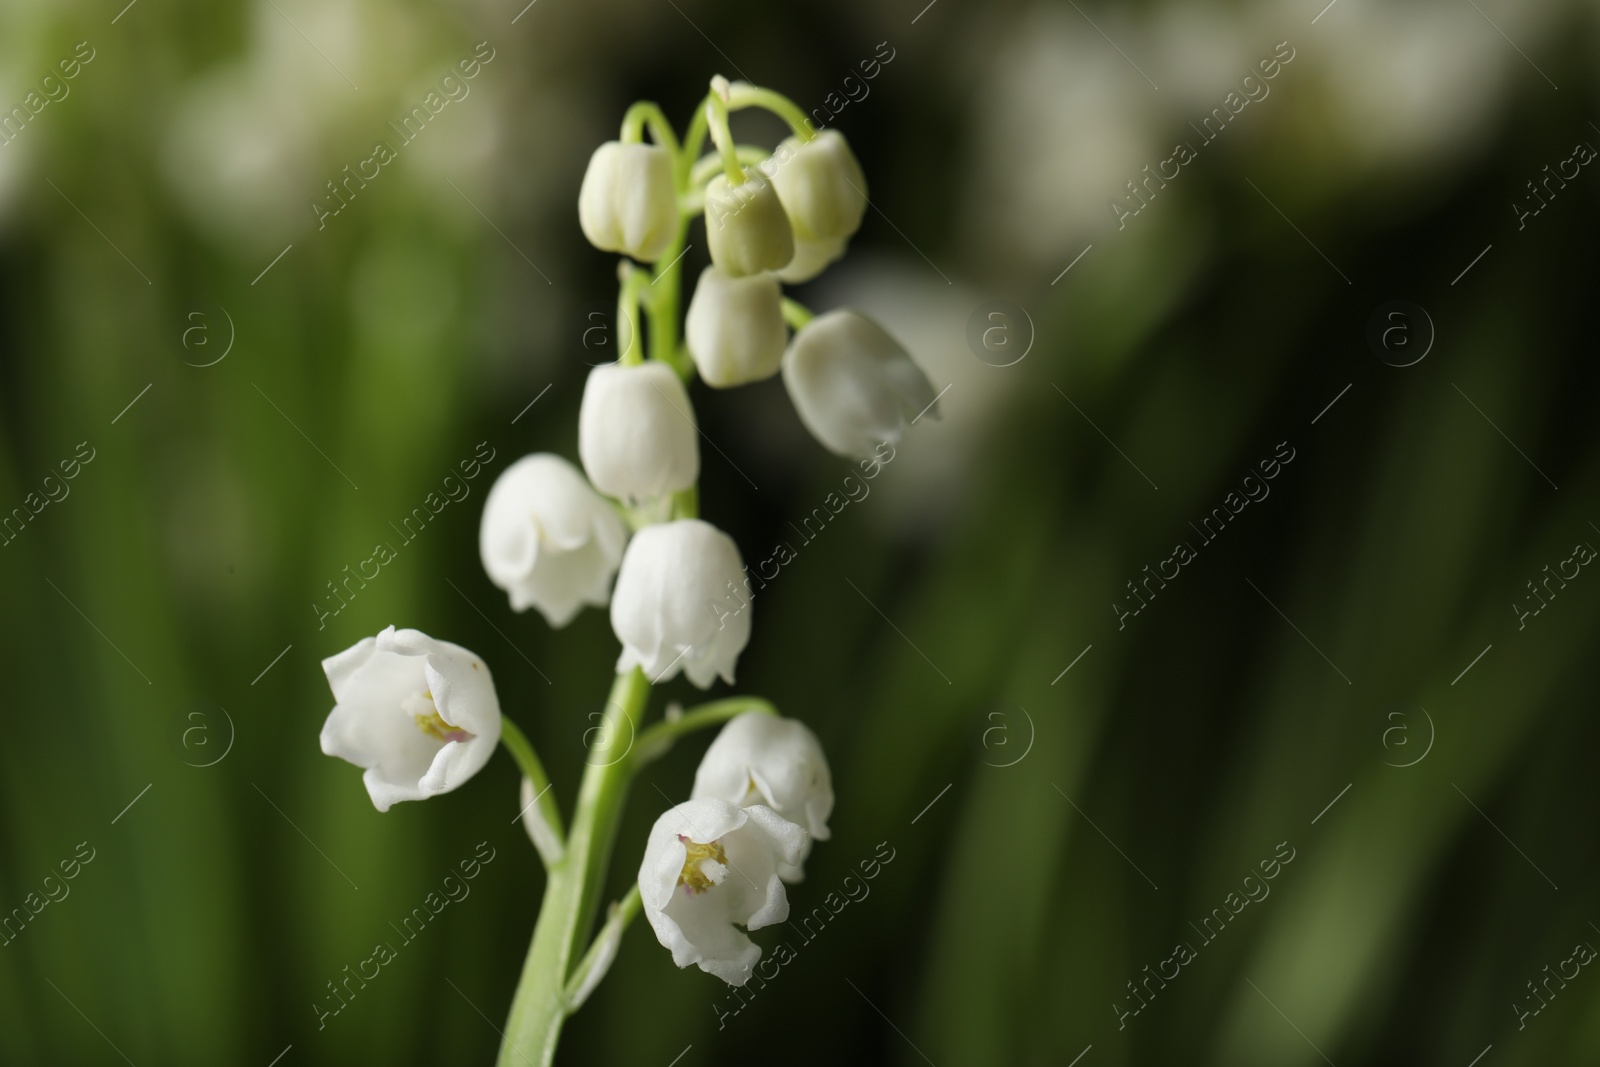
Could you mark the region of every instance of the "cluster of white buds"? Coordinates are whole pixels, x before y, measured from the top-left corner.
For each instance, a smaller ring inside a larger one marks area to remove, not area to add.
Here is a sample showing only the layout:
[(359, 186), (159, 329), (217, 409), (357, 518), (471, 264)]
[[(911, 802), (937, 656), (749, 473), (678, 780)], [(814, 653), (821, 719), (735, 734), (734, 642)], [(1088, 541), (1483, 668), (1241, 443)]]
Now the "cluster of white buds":
[[(717, 77), (677, 162), (669, 130), (655, 130), (658, 144), (641, 144), (645, 119), (624, 123), (623, 140), (602, 145), (591, 158), (579, 204), (581, 226), (595, 247), (649, 261), (682, 252), (682, 241), (661, 243), (657, 236), (678, 224), (682, 213), (703, 210), (711, 264), (700, 273), (686, 318), (683, 352), (662, 351), (659, 358), (685, 371), (689, 360), (707, 385), (721, 389), (765, 380), (780, 371), (805, 426), (830, 451), (853, 458), (868, 457), (881, 441), (897, 442), (908, 422), (933, 406), (935, 393), (926, 376), (889, 333), (860, 313), (840, 310), (818, 318), (782, 294), (782, 285), (809, 281), (841, 256), (868, 208), (867, 181), (845, 137), (835, 129), (816, 132), (794, 104), (773, 91)], [(622, 388), (593, 375), (588, 392), (606, 391), (607, 401), (585, 399), (585, 435), (584, 460), (597, 487), (613, 495), (631, 495), (622, 479), (611, 489), (596, 466), (600, 452), (620, 456), (625, 446), (599, 440), (621, 434), (652, 440), (650, 475), (684, 471), (684, 485), (692, 481), (693, 414), (685, 397), (662, 382), (631, 390), (628, 402), (614, 396)], [(771, 152), (732, 141), (729, 112), (750, 107), (768, 108), (789, 122), (794, 132)], [(708, 132), (715, 151), (690, 162)], [(673, 488), (644, 478), (647, 495)], [(626, 416), (629, 428), (601, 428)]]

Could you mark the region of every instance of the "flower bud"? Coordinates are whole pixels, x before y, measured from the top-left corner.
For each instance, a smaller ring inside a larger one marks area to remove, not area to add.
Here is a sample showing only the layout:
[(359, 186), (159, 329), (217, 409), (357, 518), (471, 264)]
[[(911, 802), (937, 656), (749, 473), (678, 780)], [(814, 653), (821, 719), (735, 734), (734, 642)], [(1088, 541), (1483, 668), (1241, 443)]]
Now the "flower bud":
[(732, 277), (713, 265), (702, 272), (687, 313), (685, 331), (688, 349), (703, 379), (713, 387), (724, 388), (766, 379), (779, 371), (788, 332), (782, 316), (780, 287), (777, 278), (766, 272), (746, 277)]
[(501, 734), (501, 713), (495, 688), (486, 666), (470, 651), (411, 629), (397, 630), (392, 626), (321, 663), (336, 701), (321, 732), (321, 751), (365, 769), (363, 781), (375, 806), (381, 813), (399, 801), (424, 799), (456, 789), (488, 763)]
[(663, 254), (676, 235), (679, 219), (671, 159), (666, 149), (655, 145), (612, 141), (601, 145), (592, 155), (579, 192), (579, 223), (590, 242), (603, 251), (622, 253), (642, 261), (654, 261)]
[(553, 628), (566, 625), (584, 604), (604, 606), (608, 603), (610, 583), (618, 567), (628, 534), (619, 516), (568, 461), (558, 456), (543, 453), (525, 456), (502, 472), (487, 496), (480, 525), (480, 556), (490, 579), (509, 594), (513, 611), (536, 606)]
[(833, 262), (841, 257), (847, 244), (847, 238), (815, 241), (797, 238), (794, 257), (788, 265), (775, 273), (780, 282), (793, 285), (805, 282), (817, 276)]
[(791, 224), (771, 183), (757, 173), (747, 172), (746, 180), (737, 186), (731, 185), (722, 173), (711, 179), (705, 190), (705, 214), (708, 245), (713, 263), (730, 276), (738, 277), (784, 268), (794, 256), (794, 235)]
[(802, 422), (828, 450), (847, 457), (869, 457), (880, 441), (897, 442), (906, 424), (933, 405), (937, 396), (927, 377), (904, 350), (880, 325), (855, 311), (839, 309), (817, 317), (797, 332), (784, 356), (782, 368), (785, 384)]
[(742, 591), (745, 579), (740, 553), (730, 537), (698, 518), (646, 526), (637, 533), (625, 552), (611, 604), (612, 627), (623, 648), (616, 667), (619, 673), (639, 666), (653, 685), (670, 679), (682, 670), (697, 687), (708, 688), (719, 674), (731, 685), (737, 658), (750, 638), (752, 605)]
[(845, 240), (858, 230), (867, 205), (866, 179), (843, 134), (831, 129), (821, 132), (808, 143), (791, 136), (780, 144), (767, 168), (779, 198), (793, 226), (796, 238), (803, 241)]
[(579, 413), (579, 453), (591, 483), (603, 493), (627, 500), (639, 501), (687, 488), (695, 483), (699, 472), (697, 430), (687, 392), (677, 375), (664, 363), (648, 362), (636, 365), (608, 364), (593, 368), (588, 378)]

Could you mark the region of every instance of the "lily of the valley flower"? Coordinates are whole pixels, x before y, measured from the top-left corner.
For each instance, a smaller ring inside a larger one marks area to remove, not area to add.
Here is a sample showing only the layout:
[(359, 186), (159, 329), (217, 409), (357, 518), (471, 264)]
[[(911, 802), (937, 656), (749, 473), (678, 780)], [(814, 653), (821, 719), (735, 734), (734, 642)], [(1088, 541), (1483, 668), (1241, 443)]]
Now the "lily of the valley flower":
[(660, 257), (676, 235), (679, 218), (670, 154), (660, 146), (612, 141), (601, 145), (591, 158), (580, 189), (579, 218), (585, 236), (600, 250), (619, 253), (650, 262)]
[(702, 378), (712, 387), (725, 388), (766, 379), (779, 371), (788, 334), (781, 311), (781, 291), (777, 280), (770, 272), (734, 278), (713, 265), (702, 271), (687, 313), (685, 331), (687, 346)]
[(794, 235), (790, 221), (772, 184), (757, 172), (747, 171), (744, 181), (733, 186), (724, 174), (712, 178), (705, 190), (705, 215), (708, 246), (713, 263), (730, 276), (739, 277), (784, 268), (795, 255)]
[(502, 716), (493, 682), (485, 664), (470, 651), (411, 629), (397, 630), (392, 626), (323, 661), (323, 667), (336, 701), (321, 732), (321, 750), (365, 769), (363, 782), (380, 813), (399, 801), (424, 799), (456, 789), (485, 765), (499, 742)]
[(496, 585), (508, 592), (513, 610), (536, 607), (553, 627), (565, 626), (585, 603), (603, 607), (608, 603), (610, 584), (622, 557), (628, 534), (620, 518), (576, 468), (559, 456), (542, 453), (523, 457), (500, 474), (486, 498), (479, 531), (480, 554), (487, 574)]
[(713, 797), (684, 802), (658, 818), (650, 833), (637, 879), (644, 912), (662, 945), (671, 951), (674, 963), (681, 968), (694, 964), (732, 985), (744, 986), (762, 952), (738, 926), (753, 930), (788, 919), (789, 906), (778, 868), (797, 862), (807, 838), (805, 830), (764, 806), (741, 808)]
[(636, 365), (608, 364), (593, 368), (588, 378), (579, 413), (579, 453), (592, 485), (610, 496), (637, 501), (688, 488), (699, 478), (699, 452), (693, 410), (682, 382), (667, 364), (653, 361)]
[(797, 332), (785, 354), (782, 367), (785, 384), (802, 422), (823, 445), (837, 454), (857, 458), (869, 457), (879, 442), (898, 442), (907, 423), (932, 407), (937, 397), (927, 377), (906, 352), (880, 325), (856, 311), (840, 309), (816, 317)]
[(792, 136), (780, 144), (767, 166), (774, 187), (793, 226), (797, 240), (810, 241), (843, 240), (854, 234), (859, 227), (867, 205), (866, 179), (844, 136), (829, 128), (806, 143)]
[(737, 657), (749, 640), (752, 611), (749, 600), (738, 600), (733, 592), (745, 578), (740, 554), (733, 540), (710, 524), (695, 518), (646, 526), (635, 535), (624, 555), (611, 604), (611, 624), (623, 648), (616, 667), (619, 673), (639, 666), (653, 685), (683, 673), (699, 688), (708, 688), (718, 675), (732, 684)]
[(812, 840), (827, 840), (830, 836), (827, 820), (835, 803), (830, 771), (819, 740), (803, 722), (752, 710), (729, 720), (706, 752), (697, 771), (691, 797), (713, 797), (744, 807), (761, 804), (808, 830), (808, 841), (798, 861), (779, 867), (784, 881), (797, 882), (803, 877), (802, 865)]

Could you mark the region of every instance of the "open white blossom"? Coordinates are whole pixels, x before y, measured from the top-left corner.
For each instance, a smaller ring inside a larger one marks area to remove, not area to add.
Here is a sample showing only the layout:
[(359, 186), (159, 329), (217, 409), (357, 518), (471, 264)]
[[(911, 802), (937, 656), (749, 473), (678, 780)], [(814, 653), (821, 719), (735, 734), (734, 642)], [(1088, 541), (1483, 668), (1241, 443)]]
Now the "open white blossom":
[(456, 789), (486, 765), (501, 736), (501, 713), (493, 682), (485, 664), (470, 651), (414, 630), (390, 627), (323, 661), (323, 667), (336, 701), (321, 731), (321, 750), (365, 769), (363, 781), (375, 806), (381, 813), (399, 801), (424, 799)]
[(494, 483), (485, 502), (479, 533), (480, 554), (486, 571), (494, 584), (507, 591), (514, 611), (536, 606), (553, 628), (567, 625), (584, 604), (604, 607), (608, 603), (610, 586), (628, 537), (620, 517), (571, 463), (556, 455), (541, 453), (523, 457), (504, 471)]
[(806, 143), (792, 136), (780, 144), (766, 167), (770, 172), (772, 183), (793, 227), (797, 241), (831, 241), (847, 239), (858, 230), (867, 206), (866, 179), (844, 136), (836, 130), (828, 128)]
[(725, 175), (720, 174), (711, 179), (705, 190), (705, 221), (709, 253), (714, 264), (730, 276), (738, 277), (780, 269), (789, 264), (795, 253), (794, 235), (790, 221), (772, 184), (757, 172), (746, 172), (745, 181), (732, 186)]
[(802, 866), (812, 840), (826, 840), (831, 836), (827, 823), (834, 804), (831, 773), (819, 740), (804, 723), (759, 711), (748, 711), (728, 721), (707, 750), (696, 773), (692, 798), (715, 797), (743, 807), (761, 804), (807, 829), (809, 838), (799, 861), (779, 868), (785, 881), (796, 882), (803, 876)]
[(649, 525), (637, 533), (625, 552), (611, 604), (612, 627), (623, 647), (616, 669), (620, 672), (639, 666), (653, 685), (683, 673), (699, 688), (708, 688), (718, 675), (732, 684), (736, 661), (750, 637), (752, 609), (750, 600), (738, 597), (745, 577), (740, 553), (730, 537), (698, 518)]
[(670, 155), (664, 148), (653, 145), (612, 141), (601, 145), (591, 158), (580, 189), (579, 212), (580, 226), (590, 242), (603, 251), (617, 252), (647, 262), (660, 257), (676, 235), (679, 219)]
[(661, 944), (672, 952), (674, 963), (681, 968), (694, 964), (732, 985), (744, 986), (762, 952), (736, 924), (752, 930), (786, 920), (790, 909), (778, 867), (797, 862), (808, 837), (805, 830), (764, 806), (741, 808), (713, 797), (682, 802), (659, 818), (651, 829), (637, 879), (643, 910)]
[(625, 500), (640, 501), (687, 488), (696, 482), (699, 472), (698, 433), (688, 395), (680, 379), (667, 364), (651, 361), (636, 365), (608, 364), (595, 367), (588, 377), (579, 412), (579, 453), (590, 480), (599, 491)]
[(712, 387), (723, 388), (764, 380), (779, 371), (788, 334), (781, 311), (781, 291), (776, 277), (766, 272), (745, 277), (733, 277), (713, 266), (702, 271), (687, 313), (685, 328), (686, 345), (703, 379)]
[(859, 458), (871, 455), (878, 442), (898, 442), (906, 424), (932, 408), (937, 396), (927, 377), (895, 339), (874, 321), (855, 311), (842, 308), (819, 316), (797, 331), (785, 355), (782, 368), (785, 384), (802, 422), (823, 445), (839, 455)]

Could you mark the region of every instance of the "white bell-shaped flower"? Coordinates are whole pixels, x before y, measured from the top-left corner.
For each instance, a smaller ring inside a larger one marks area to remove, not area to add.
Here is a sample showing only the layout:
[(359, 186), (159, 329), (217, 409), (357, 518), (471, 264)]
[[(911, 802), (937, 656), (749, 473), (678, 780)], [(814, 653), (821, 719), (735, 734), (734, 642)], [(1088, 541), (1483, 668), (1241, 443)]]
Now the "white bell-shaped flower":
[(612, 627), (623, 648), (617, 664), (618, 673), (639, 666), (653, 685), (665, 682), (682, 670), (700, 689), (708, 688), (718, 675), (731, 684), (737, 659), (750, 638), (752, 602), (745, 593), (742, 559), (733, 539), (699, 518), (645, 526), (634, 536), (624, 555), (611, 603)]
[(730, 276), (740, 277), (783, 268), (792, 260), (795, 250), (793, 229), (776, 191), (767, 179), (755, 171), (747, 171), (745, 181), (732, 186), (725, 175), (720, 174), (711, 179), (705, 190), (705, 220), (709, 252), (714, 264)]
[(688, 395), (680, 379), (666, 363), (651, 361), (636, 365), (608, 364), (595, 367), (589, 374), (579, 412), (579, 451), (585, 471), (595, 487), (610, 496), (637, 501), (688, 488), (696, 482), (699, 472), (698, 433)]
[(484, 767), (499, 742), (502, 716), (493, 682), (485, 664), (470, 651), (411, 629), (397, 630), (392, 626), (323, 661), (323, 667), (336, 701), (321, 732), (321, 750), (365, 769), (363, 782), (380, 813), (399, 801), (424, 799), (454, 790)]
[(601, 145), (592, 156), (579, 190), (579, 222), (587, 239), (600, 250), (620, 253), (647, 262), (660, 258), (677, 234), (679, 219), (671, 158), (666, 149), (655, 145), (612, 141)]
[(492, 582), (509, 593), (511, 607), (518, 612), (535, 606), (553, 628), (567, 625), (584, 604), (604, 607), (628, 537), (623, 521), (574, 466), (559, 456), (542, 453), (523, 457), (500, 474), (486, 498), (480, 525), (479, 538), (481, 560)]
[(866, 179), (844, 136), (836, 130), (828, 129), (807, 142), (791, 137), (782, 142), (765, 168), (792, 224), (797, 240), (822, 241), (845, 239), (856, 233), (868, 204)]
[(779, 869), (785, 881), (798, 882), (803, 875), (801, 866), (813, 840), (827, 840), (830, 836), (827, 820), (835, 803), (830, 770), (819, 740), (803, 722), (758, 711), (747, 711), (727, 723), (707, 750), (696, 773), (692, 798), (715, 797), (742, 807), (762, 804), (808, 830), (808, 842), (800, 859)]
[(778, 372), (788, 336), (781, 309), (781, 291), (777, 278), (768, 272), (736, 278), (713, 266), (702, 271), (687, 313), (685, 331), (687, 347), (702, 377), (709, 385), (723, 389), (765, 379)]
[(762, 952), (738, 926), (753, 930), (788, 919), (789, 905), (778, 867), (796, 862), (806, 841), (806, 830), (763, 806), (742, 808), (712, 797), (683, 802), (661, 816), (651, 829), (637, 879), (643, 910), (661, 944), (672, 952), (674, 963), (681, 968), (692, 964), (734, 986), (744, 986)]
[(782, 367), (785, 384), (802, 422), (827, 449), (847, 457), (869, 457), (878, 443), (898, 441), (908, 420), (913, 420), (932, 407), (937, 397), (929, 379), (904, 350), (880, 325), (855, 311), (840, 309), (818, 316), (797, 332), (785, 354)]
[(828, 240), (807, 240), (796, 237), (794, 257), (788, 265), (775, 273), (777, 278), (785, 284), (798, 284), (811, 280), (843, 255), (848, 241), (847, 237)]

